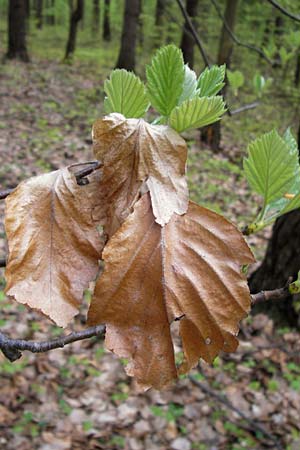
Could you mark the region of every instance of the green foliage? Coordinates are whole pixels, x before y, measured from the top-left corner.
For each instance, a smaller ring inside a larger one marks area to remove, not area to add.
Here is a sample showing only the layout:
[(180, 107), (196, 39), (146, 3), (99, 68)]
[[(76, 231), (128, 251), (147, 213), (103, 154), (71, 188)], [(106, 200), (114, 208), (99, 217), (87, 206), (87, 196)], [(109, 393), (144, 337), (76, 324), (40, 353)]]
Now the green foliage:
[(270, 86), (271, 85), (273, 80), (271, 78), (265, 79), (266, 78), (262, 75), (258, 73), (256, 73), (253, 78), (253, 85), (255, 94), (257, 97), (261, 97), (263, 93), (267, 91), (267, 90)]
[(285, 66), (290, 59), (294, 56), (294, 54), (291, 50), (291, 52), (287, 51), (285, 47), (280, 47), (279, 52), (280, 59), (283, 66)]
[(203, 97), (213, 96), (217, 94), (221, 90), (225, 84), (224, 81), (226, 68), (225, 64), (221, 66), (214, 65), (209, 68), (207, 67), (201, 74), (198, 80), (198, 88), (200, 92), (200, 96)]
[(144, 85), (140, 79), (134, 74), (123, 69), (121, 70), (117, 69), (112, 72), (110, 78), (104, 82), (104, 90), (107, 96), (104, 101), (104, 108), (106, 113), (118, 112), (122, 114), (127, 118), (139, 118), (143, 116), (149, 107), (149, 102), (146, 93)]
[[(298, 156), (299, 154), (297, 143), (289, 128), (282, 137), (274, 130), (251, 143), (248, 148), (249, 158), (244, 160), (244, 171), (247, 179), (252, 189), (262, 196), (264, 200), (262, 208), (254, 222), (246, 227), (246, 234), (255, 233), (273, 222), (280, 216), (295, 209), (300, 207), (300, 169)], [(296, 282), (291, 285), (291, 289), (298, 293), (299, 288)]]
[[(298, 151), (294, 141), (291, 136), (289, 131), (286, 133), (285, 138), (281, 138), (277, 132), (273, 130), (252, 142), (248, 148), (248, 158), (244, 160), (244, 169), (246, 177), (252, 189), (263, 197), (264, 201), (263, 207), (258, 220), (263, 220), (270, 209), (277, 210), (277, 214), (288, 211), (290, 203), (287, 197), (290, 189), (294, 189), (296, 185), (299, 185), (299, 174)], [(295, 207), (297, 202), (293, 198)]]
[(179, 132), (179, 133), (188, 129), (202, 127), (217, 121), (225, 111), (225, 105), (221, 96), (217, 96), (215, 97), (203, 97), (201, 98), (197, 97), (187, 100), (173, 110), (170, 116), (170, 124), (172, 128)]
[(240, 70), (230, 71), (228, 68), (227, 72), (227, 76), (229, 83), (233, 90), (235, 97), (238, 93), (238, 89), (244, 85), (245, 79), (243, 74)]
[(148, 95), (152, 105), (162, 116), (169, 116), (174, 107), (178, 104), (179, 99), (182, 93), (185, 71), (184, 63), (182, 53), (175, 45), (170, 45), (162, 48), (158, 51), (152, 60), (151, 64), (146, 69)]
[(222, 97), (214, 95), (224, 86), (225, 65), (205, 69), (197, 81), (197, 74), (183, 63), (182, 51), (173, 45), (168, 45), (157, 51), (151, 63), (146, 69), (147, 83), (146, 90), (141, 80), (132, 73), (122, 70), (114, 70), (109, 79), (105, 81), (104, 89), (107, 96), (104, 102), (105, 113), (119, 112), (127, 118), (138, 118), (144, 116), (149, 106), (149, 102), (162, 115), (154, 120), (153, 124), (170, 124), (176, 131), (180, 132), (193, 128), (201, 127), (212, 123), (220, 119), (225, 110), (225, 106)]
[(167, 410), (166, 410), (162, 407), (155, 405), (151, 406), (150, 408), (153, 415), (157, 417), (161, 417), (165, 418), (168, 422), (176, 422), (177, 419), (182, 416), (184, 412), (184, 408), (182, 406), (175, 403), (170, 403)]

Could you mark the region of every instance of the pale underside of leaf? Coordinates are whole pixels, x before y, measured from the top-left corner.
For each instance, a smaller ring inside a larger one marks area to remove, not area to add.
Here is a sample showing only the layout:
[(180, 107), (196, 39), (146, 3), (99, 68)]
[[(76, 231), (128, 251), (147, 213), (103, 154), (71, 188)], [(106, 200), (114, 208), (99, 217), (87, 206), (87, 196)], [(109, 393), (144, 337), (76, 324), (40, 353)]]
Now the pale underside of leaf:
[(192, 71), (186, 63), (185, 68), (185, 73), (184, 77), (183, 88), (181, 96), (180, 96), (178, 104), (180, 105), (182, 103), (186, 100), (190, 99), (198, 95), (197, 84), (197, 79), (196, 74), (193, 70)]
[(144, 85), (140, 79), (134, 74), (123, 69), (115, 69), (112, 73), (109, 79), (104, 82), (104, 90), (107, 96), (104, 102), (104, 109), (107, 114), (115, 112), (123, 114), (126, 118), (138, 118), (143, 116), (149, 107), (149, 103)]
[(94, 151), (96, 158), (103, 162), (102, 193), (107, 198), (108, 208), (108, 224), (106, 228), (110, 236), (115, 232), (131, 211), (134, 204), (139, 194), (143, 181), (150, 191), (154, 214), (158, 223), (162, 225), (168, 222), (174, 212), (181, 214), (186, 212), (188, 204), (188, 191), (185, 176), (185, 169), (187, 150), (184, 140), (172, 129), (163, 125), (150, 125), (141, 119), (125, 119), (121, 114), (112, 114), (95, 123), (93, 129)]
[(145, 194), (136, 204), (133, 212), (109, 242), (104, 251), (105, 270), (97, 282), (89, 313), (89, 324), (106, 323), (106, 346), (120, 356), (131, 359), (127, 369), (128, 373), (136, 377), (139, 384), (146, 387), (152, 386), (159, 389), (165, 386), (177, 377), (170, 325), (175, 318), (180, 319), (180, 330), (184, 353), (184, 361), (179, 369), (179, 373), (184, 373), (197, 364), (200, 357), (209, 362), (221, 351), (235, 351), (237, 344), (236, 335), (238, 331), (238, 323), (248, 313), (250, 306), (250, 296), (245, 277), (241, 274), (240, 265), (253, 262), (253, 257), (240, 232), (230, 223), (222, 217), (191, 202), (188, 212), (181, 216), (174, 214), (168, 224), (162, 228), (157, 225), (152, 212), (149, 194)]
[(299, 172), (299, 166), (297, 153), (290, 148), (284, 140), (280, 137), (276, 131), (272, 131), (255, 140), (248, 148), (248, 158), (244, 160), (244, 170), (248, 181), (253, 190), (264, 197), (264, 203), (266, 205), (281, 199), (289, 190), (294, 185)]
[(96, 276), (98, 271), (98, 263), (104, 243), (101, 238), (93, 218), (94, 213), (99, 210), (99, 174), (96, 172), (90, 176), (90, 183), (85, 186), (78, 186), (75, 178), (67, 168), (39, 176), (34, 177), (20, 184), (17, 188), (6, 200), (6, 209), (5, 226), (8, 242), (9, 252), (8, 261), (5, 274), (7, 282), (6, 291), (7, 295), (12, 296), (19, 302), (41, 311), (52, 319), (58, 326), (66, 326), (78, 311), (83, 295), (83, 291)]
[(187, 100), (173, 110), (170, 116), (170, 126), (178, 132), (181, 132), (189, 129), (202, 127), (215, 122), (220, 119), (225, 110), (225, 106), (221, 96), (217, 96), (213, 97), (204, 97), (200, 98), (196, 97), (190, 100)]

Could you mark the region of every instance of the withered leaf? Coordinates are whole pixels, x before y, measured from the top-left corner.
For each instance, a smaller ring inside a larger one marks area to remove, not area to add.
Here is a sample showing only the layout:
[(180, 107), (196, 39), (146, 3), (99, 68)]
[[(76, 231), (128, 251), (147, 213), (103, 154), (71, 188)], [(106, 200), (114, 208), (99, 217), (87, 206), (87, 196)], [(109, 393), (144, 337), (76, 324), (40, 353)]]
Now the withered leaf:
[(93, 210), (97, 210), (99, 199), (99, 174), (95, 172), (89, 177), (90, 183), (85, 186), (78, 186), (74, 177), (67, 168), (29, 179), (21, 183), (17, 188), (6, 200), (6, 209), (5, 226), (9, 249), (9, 256), (5, 274), (7, 282), (6, 291), (7, 295), (12, 296), (19, 302), (40, 310), (60, 326), (66, 326), (73, 316), (77, 314), (84, 290), (95, 277), (98, 271), (98, 261), (100, 257), (104, 242), (102, 242), (93, 217)]
[(108, 215), (109, 219), (108, 234), (112, 235), (119, 227), (131, 211), (134, 204), (138, 197), (141, 186), (144, 180), (150, 192), (153, 211), (157, 223), (163, 226), (169, 221), (173, 213), (182, 214), (186, 212), (188, 205), (188, 190), (185, 175), (185, 167), (187, 155), (187, 150), (185, 142), (176, 132), (166, 125), (150, 125), (142, 119), (126, 119), (120, 114), (115, 113), (107, 116), (103, 119), (95, 122), (93, 129), (94, 151), (96, 158), (103, 162), (103, 170), (102, 189), (108, 201), (109, 207)]
[(184, 361), (179, 369), (180, 373), (184, 373), (197, 364), (200, 357), (210, 363), (220, 350), (235, 351), (237, 344), (236, 336), (239, 322), (248, 313), (250, 306), (250, 295), (245, 278), (240, 269), (241, 265), (253, 262), (253, 256), (238, 229), (223, 217), (190, 201), (188, 212), (182, 216), (174, 214), (168, 224), (163, 228), (157, 225), (152, 212), (149, 194), (145, 194), (137, 203), (133, 212), (111, 239), (103, 253), (105, 264), (105, 271), (97, 282), (89, 313), (90, 324), (107, 323), (106, 346), (120, 356), (131, 359), (127, 372), (135, 376), (141, 385), (162, 388), (177, 376), (172, 340), (170, 332), (170, 324), (175, 318), (180, 318), (180, 330), (184, 353)]

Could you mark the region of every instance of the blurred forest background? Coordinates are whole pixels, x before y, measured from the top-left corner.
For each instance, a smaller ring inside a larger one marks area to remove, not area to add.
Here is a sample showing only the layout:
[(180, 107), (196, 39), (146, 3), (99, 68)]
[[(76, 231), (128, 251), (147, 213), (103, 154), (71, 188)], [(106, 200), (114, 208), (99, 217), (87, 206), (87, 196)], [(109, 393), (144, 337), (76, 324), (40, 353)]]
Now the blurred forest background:
[[(189, 148), (188, 175), (192, 199), (223, 214), (241, 227), (253, 220), (258, 208), (257, 197), (251, 193), (243, 177), (242, 162), (248, 143), (254, 138), (276, 127), (282, 134), (289, 126), (300, 145), (300, 0), (120, 0), (0, 0), (0, 188), (13, 187), (23, 179), (77, 162), (92, 159), (91, 124), (103, 114), (103, 82), (115, 66), (132, 70), (143, 78), (146, 65), (157, 48), (171, 42), (182, 48), (185, 60), (198, 74), (209, 64), (227, 64), (227, 83), (223, 91), (229, 110), (220, 123), (185, 135)], [(137, 394), (132, 380), (126, 376), (121, 362), (103, 348), (102, 340), (94, 339), (41, 355), (27, 354), (13, 365), (0, 355), (0, 449), (14, 450), (115, 449), (141, 450), (272, 449), (300, 450), (300, 301), (296, 298), (262, 308), (243, 322), (238, 353), (219, 356), (212, 367), (202, 362), (190, 377), (184, 377), (168, 391)], [(252, 269), (249, 281), (252, 292), (284, 286), (290, 276), (295, 277), (300, 267), (300, 212), (294, 211), (278, 220), (275, 225), (248, 239), (259, 262)], [(0, 329), (13, 337), (41, 340), (59, 335), (62, 331), (36, 313), (11, 303), (3, 293), (5, 282), (0, 268)], [(0, 258), (6, 254), (4, 227), (1, 220)], [(178, 361), (183, 357), (178, 339), (176, 350)], [(84, 322), (83, 314), (76, 319), (74, 329)], [(191, 18), (194, 32), (186, 21), (185, 12)], [(4, 202), (0, 202), (0, 213), (3, 218)]]

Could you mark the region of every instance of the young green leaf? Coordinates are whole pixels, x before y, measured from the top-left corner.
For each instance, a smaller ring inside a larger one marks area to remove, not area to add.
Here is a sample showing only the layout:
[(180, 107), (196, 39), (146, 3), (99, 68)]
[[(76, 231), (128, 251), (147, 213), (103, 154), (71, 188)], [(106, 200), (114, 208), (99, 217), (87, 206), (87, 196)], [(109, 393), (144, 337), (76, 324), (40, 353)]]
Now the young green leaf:
[(227, 75), (229, 83), (232, 88), (234, 92), (234, 95), (237, 95), (238, 91), (239, 88), (242, 87), (245, 81), (245, 80), (244, 76), (242, 72), (238, 70), (233, 71), (227, 70)]
[(198, 88), (200, 91), (200, 97), (213, 96), (217, 94), (223, 87), (225, 83), (224, 82), (226, 68), (225, 64), (221, 66), (214, 65), (209, 68), (207, 67), (201, 74), (198, 80)]
[(170, 126), (180, 133), (181, 132), (188, 129), (202, 127), (215, 122), (219, 120), (225, 111), (225, 105), (221, 96), (216, 96), (214, 97), (206, 97), (200, 98), (196, 97), (186, 101), (172, 111), (170, 117)]
[(275, 130), (265, 134), (251, 143), (248, 148), (249, 157), (244, 160), (244, 169), (246, 177), (253, 190), (264, 197), (264, 206), (268, 205), (284, 197), (284, 196), (294, 184), (299, 172), (298, 153), (291, 149), (285, 140), (281, 138), (277, 132)]
[(122, 113), (127, 118), (139, 118), (143, 116), (149, 107), (149, 103), (144, 85), (140, 79), (134, 74), (123, 69), (117, 69), (112, 72), (110, 78), (104, 82), (104, 90), (107, 96), (104, 101), (104, 109), (107, 114), (114, 112)]
[(185, 72), (184, 63), (181, 50), (173, 45), (169, 45), (160, 49), (156, 54), (152, 60), (151, 65), (147, 66), (146, 72), (147, 82), (147, 89), (149, 98), (153, 107), (163, 116), (168, 116), (177, 104), (182, 93)]
[(189, 67), (186, 63), (185, 68), (185, 72), (182, 93), (179, 100), (179, 104), (183, 103), (186, 100), (194, 98), (198, 93), (199, 92), (197, 88), (197, 77), (195, 72), (189, 68)]

